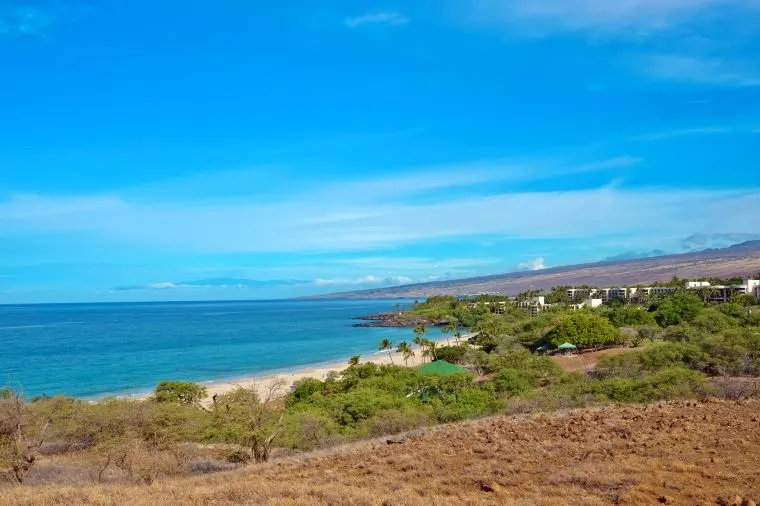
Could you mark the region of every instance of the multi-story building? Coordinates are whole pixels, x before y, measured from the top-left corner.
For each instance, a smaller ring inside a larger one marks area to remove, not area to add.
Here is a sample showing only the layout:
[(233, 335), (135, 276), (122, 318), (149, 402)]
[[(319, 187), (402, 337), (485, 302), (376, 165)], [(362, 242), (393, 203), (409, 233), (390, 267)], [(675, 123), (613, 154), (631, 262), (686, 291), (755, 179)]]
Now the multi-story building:
[(698, 291), (705, 301), (716, 303), (728, 303), (734, 295), (755, 295), (758, 291), (758, 287), (760, 287), (760, 280), (749, 279), (745, 279), (742, 284), (728, 285), (712, 285), (708, 282), (687, 282), (686, 288)]
[(602, 301), (606, 304), (616, 299), (627, 300), (631, 295), (631, 294), (636, 292), (636, 288), (616, 287), (614, 288), (604, 288), (599, 290)]
[[(676, 291), (679, 287), (669, 286), (656, 286), (652, 287), (617, 287), (596, 289), (582, 288), (569, 288), (566, 293), (573, 301), (600, 299), (603, 304), (608, 304), (615, 299), (640, 301), (669, 295)], [(728, 303), (735, 294), (747, 294), (760, 298), (760, 280), (746, 279), (743, 284), (726, 286), (722, 285), (712, 285), (706, 281), (688, 281), (683, 285), (685, 289), (698, 293), (705, 301), (717, 303)], [(584, 304), (577, 304), (576, 307), (584, 307)]]
[(597, 290), (592, 288), (571, 288), (566, 291), (567, 296), (573, 301), (584, 300), (592, 296), (597, 294)]
[(545, 296), (538, 296), (519, 302), (519, 307), (528, 310), (531, 317), (537, 316), (540, 312), (552, 305), (545, 303)]

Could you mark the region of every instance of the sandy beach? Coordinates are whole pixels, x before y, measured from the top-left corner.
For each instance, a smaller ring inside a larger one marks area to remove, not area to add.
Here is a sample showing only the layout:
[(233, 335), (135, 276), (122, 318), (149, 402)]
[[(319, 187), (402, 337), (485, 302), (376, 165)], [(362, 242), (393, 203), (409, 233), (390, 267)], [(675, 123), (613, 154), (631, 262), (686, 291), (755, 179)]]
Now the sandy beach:
[[(262, 400), (273, 400), (285, 396), (296, 382), (308, 378), (324, 380), (331, 371), (339, 372), (347, 368), (349, 357), (342, 361), (316, 366), (309, 366), (282, 373), (253, 377), (246, 377), (223, 383), (201, 383), (207, 390), (208, 396), (205, 403), (210, 403), (213, 395), (222, 395), (240, 388), (256, 388)], [(406, 364), (401, 353), (394, 351), (390, 354), (386, 352), (375, 352), (368, 356), (362, 356), (359, 363), (392, 364), (411, 367), (421, 365), (422, 351), (417, 345), (412, 346), (416, 356)], [(452, 336), (447, 339), (432, 340), (439, 346), (454, 345), (455, 341)], [(147, 399), (151, 394), (146, 394), (131, 396), (138, 399)], [(460, 337), (460, 343), (466, 342), (473, 334)]]

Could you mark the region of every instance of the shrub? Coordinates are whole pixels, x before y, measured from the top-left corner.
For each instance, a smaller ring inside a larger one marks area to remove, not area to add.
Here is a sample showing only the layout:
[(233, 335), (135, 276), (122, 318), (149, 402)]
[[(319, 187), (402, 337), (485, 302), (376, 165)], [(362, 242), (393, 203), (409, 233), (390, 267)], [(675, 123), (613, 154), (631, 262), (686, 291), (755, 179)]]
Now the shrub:
[(436, 349), (436, 353), (438, 360), (444, 360), (451, 363), (463, 363), (464, 358), (467, 353), (468, 349), (466, 346), (447, 346)]
[(502, 369), (491, 381), (497, 394), (501, 396), (510, 397), (521, 394), (527, 391), (531, 388), (530, 382), (521, 376), (518, 372), (513, 369)]
[(161, 381), (157, 386), (154, 394), (154, 398), (157, 402), (166, 403), (191, 404), (197, 404), (207, 396), (207, 389), (191, 382), (165, 381)]
[(408, 407), (403, 409), (389, 410), (380, 412), (368, 421), (367, 426), (368, 435), (374, 437), (395, 434), (407, 431), (433, 423), (432, 409), (428, 408), (422, 409), (416, 409)]
[(636, 377), (673, 367), (680, 366), (702, 371), (706, 369), (709, 364), (709, 358), (697, 345), (684, 343), (660, 343), (638, 352), (627, 353), (622, 355), (602, 357), (595, 370), (595, 375), (600, 378), (625, 378)]
[(494, 372), (498, 372), (504, 369), (510, 369), (516, 371), (521, 378), (527, 381), (531, 387), (542, 387), (562, 381), (565, 374), (561, 368), (550, 358), (545, 356), (535, 355), (526, 350), (510, 351), (493, 356), (490, 360), (489, 369)]
[(614, 378), (588, 383), (585, 391), (600, 397), (605, 400), (617, 402), (630, 402), (639, 403), (682, 398), (703, 398), (714, 392), (706, 377), (699, 372), (676, 366), (662, 370), (640, 378)]
[(653, 315), (642, 308), (636, 307), (625, 306), (611, 310), (607, 316), (611, 323), (618, 328), (640, 326), (651, 326), (656, 324), (656, 321)]
[(284, 420), (281, 441), (282, 446), (297, 450), (307, 451), (319, 449), (330, 445), (336, 438), (340, 431), (340, 427), (332, 417), (318, 410), (310, 410), (287, 414)]
[(704, 304), (700, 298), (695, 295), (681, 292), (678, 292), (670, 297), (666, 298), (657, 304), (657, 308), (654, 314), (655, 319), (660, 326), (664, 327), (676, 325), (680, 324), (684, 322), (689, 322), (696, 318), (704, 308)]
[(316, 393), (321, 393), (324, 389), (325, 383), (319, 380), (311, 378), (305, 378), (295, 383), (294, 388), (290, 395), (286, 399), (286, 404), (288, 407), (292, 407), (311, 398), (312, 395)]
[(433, 398), (431, 402), (435, 415), (436, 420), (441, 423), (445, 423), (467, 419), (498, 411), (503, 407), (503, 404), (497, 400), (493, 392), (486, 389), (473, 387), (462, 390), (459, 390), (440, 397)]
[(714, 308), (706, 308), (693, 320), (692, 325), (703, 330), (714, 333), (720, 332), (739, 325), (738, 321), (722, 312)]

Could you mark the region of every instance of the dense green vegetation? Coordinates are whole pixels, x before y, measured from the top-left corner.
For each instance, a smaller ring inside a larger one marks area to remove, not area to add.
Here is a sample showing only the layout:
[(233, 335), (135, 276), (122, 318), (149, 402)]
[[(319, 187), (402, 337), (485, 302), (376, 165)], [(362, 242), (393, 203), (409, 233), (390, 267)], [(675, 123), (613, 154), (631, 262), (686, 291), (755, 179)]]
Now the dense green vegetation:
[[(728, 378), (760, 376), (760, 312), (742, 304), (709, 305), (690, 293), (679, 292), (641, 306), (620, 304), (596, 309), (571, 310), (561, 301), (565, 290), (554, 290), (557, 305), (533, 318), (505, 298), (486, 296), (464, 300), (438, 296), (416, 305), (407, 318), (443, 322), (442, 333), (450, 339), (449, 346), (435, 346), (430, 337), (440, 331), (420, 323), (410, 331), (410, 340), (396, 345), (385, 340), (379, 349), (400, 352), (408, 365), (439, 359), (465, 366), (471, 373), (448, 376), (422, 375), (415, 366), (365, 364), (354, 356), (344, 370), (323, 380), (309, 379), (297, 383), (284, 397), (278, 395), (278, 384), (263, 398), (254, 390), (241, 389), (209, 400), (203, 387), (183, 382), (161, 382), (150, 401), (110, 399), (94, 404), (63, 397), (45, 397), (26, 402), (12, 389), (0, 390), (0, 474), (10, 481), (22, 482), (44, 445), (58, 445), (62, 452), (80, 452), (88, 458), (99, 480), (117, 471), (135, 481), (149, 483), (157, 477), (179, 473), (196, 457), (188, 443), (226, 445), (222, 457), (230, 462), (266, 461), (274, 451), (308, 451), (362, 438), (384, 436), (419, 427), (493, 414), (575, 407), (610, 402), (637, 402), (716, 395), (735, 398), (758, 395), (748, 384)], [(539, 352), (567, 342), (581, 349), (617, 346), (641, 348), (602, 359), (592, 374), (564, 372), (552, 358)], [(466, 328), (480, 333), (473, 346), (459, 338)]]

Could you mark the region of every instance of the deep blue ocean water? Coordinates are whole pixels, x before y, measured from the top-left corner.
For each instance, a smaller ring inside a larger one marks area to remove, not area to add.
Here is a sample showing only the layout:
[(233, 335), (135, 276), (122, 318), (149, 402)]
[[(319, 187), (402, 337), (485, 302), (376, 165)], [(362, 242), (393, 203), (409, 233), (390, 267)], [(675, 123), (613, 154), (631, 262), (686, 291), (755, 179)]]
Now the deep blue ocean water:
[(161, 380), (220, 381), (297, 368), (301, 366), (336, 361), (358, 353), (366, 357), (377, 352), (378, 343), (385, 337), (397, 342), (414, 338), (410, 329), (382, 328), (354, 328), (352, 317), (397, 309), (399, 303), (409, 307), (408, 301), (319, 300), (315, 301), (281, 301), (119, 304), (91, 304), (0, 306), (0, 386), (22, 387), (27, 397), (62, 394), (85, 398), (151, 391)]

